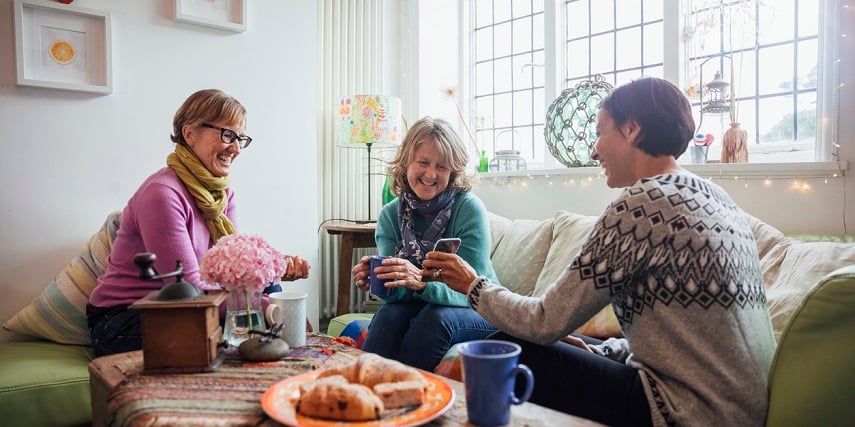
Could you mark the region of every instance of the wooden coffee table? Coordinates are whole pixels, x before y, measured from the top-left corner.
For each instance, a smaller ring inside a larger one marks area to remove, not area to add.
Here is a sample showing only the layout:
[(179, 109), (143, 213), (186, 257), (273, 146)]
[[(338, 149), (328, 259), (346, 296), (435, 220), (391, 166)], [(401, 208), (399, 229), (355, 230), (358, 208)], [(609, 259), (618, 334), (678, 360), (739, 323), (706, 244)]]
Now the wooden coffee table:
[[(157, 375), (142, 375), (143, 359), (142, 350), (97, 358), (89, 364), (93, 412), (93, 426), (105, 426), (116, 422), (151, 425), (158, 424), (197, 425), (214, 424), (275, 426), (279, 424), (264, 413), (259, 399), (269, 387), (284, 378), (313, 369), (330, 367), (351, 362), (361, 354), (361, 350), (333, 343), (331, 337), (319, 334), (309, 334), (306, 347), (295, 349), (290, 357), (279, 362), (256, 364), (243, 364), (230, 352), (222, 369), (213, 373)], [(530, 403), (512, 407), (511, 425), (540, 426), (599, 426), (595, 422), (572, 416)], [(434, 426), (467, 426), (465, 395), (462, 382), (445, 379), (455, 391), (455, 401), (447, 413), (425, 425)]]

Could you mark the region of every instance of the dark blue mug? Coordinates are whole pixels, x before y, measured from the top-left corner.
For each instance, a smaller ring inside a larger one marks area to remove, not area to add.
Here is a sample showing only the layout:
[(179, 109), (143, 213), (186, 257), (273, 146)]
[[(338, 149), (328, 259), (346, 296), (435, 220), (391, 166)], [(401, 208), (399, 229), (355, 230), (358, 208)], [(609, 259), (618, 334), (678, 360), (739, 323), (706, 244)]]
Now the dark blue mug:
[(382, 260), (390, 257), (387, 256), (374, 255), (369, 257), (369, 271), (370, 293), (383, 298), (389, 294), (389, 289), (384, 286), (388, 279), (378, 279), (374, 273), (374, 269), (382, 264)]
[[(499, 340), (476, 340), (460, 344), (458, 349), (462, 362), (462, 368), (467, 406), (468, 419), (471, 424), (482, 427), (502, 426), (509, 423), (510, 415), (510, 406), (522, 404), (530, 398), (535, 380), (531, 371), (525, 364), (518, 364), (521, 348), (518, 344)], [(515, 384), (521, 374), (524, 378), (525, 389), (521, 397), (514, 393)]]

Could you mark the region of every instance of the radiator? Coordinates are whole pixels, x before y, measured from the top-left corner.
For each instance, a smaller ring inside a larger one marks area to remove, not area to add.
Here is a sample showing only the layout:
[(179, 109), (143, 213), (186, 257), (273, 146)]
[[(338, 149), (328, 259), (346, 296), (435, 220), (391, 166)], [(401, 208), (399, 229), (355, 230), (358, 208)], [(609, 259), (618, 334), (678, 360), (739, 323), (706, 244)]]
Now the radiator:
[[(372, 176), (368, 176), (369, 162), (367, 150), (336, 146), (335, 129), (338, 101), (344, 96), (360, 94), (382, 94), (383, 82), (383, 0), (324, 0), (319, 2), (319, 71), (321, 75), (319, 87), (319, 156), (321, 176), (321, 212), (323, 220), (334, 219), (367, 220), (375, 219), (381, 205), (382, 173), (386, 168), (382, 161), (375, 159), (371, 165)], [(329, 235), (319, 226), (320, 276), (320, 318), (334, 317), (336, 312), (339, 262), (345, 262), (351, 266), (358, 257), (376, 252), (369, 249), (355, 250), (354, 260), (339, 260), (339, 237)], [(351, 284), (350, 311), (360, 311), (366, 296)], [(371, 153), (372, 159), (387, 158), (389, 154), (375, 148)], [(368, 200), (368, 185), (372, 185), (371, 200)], [(369, 218), (369, 202), (373, 207)]]

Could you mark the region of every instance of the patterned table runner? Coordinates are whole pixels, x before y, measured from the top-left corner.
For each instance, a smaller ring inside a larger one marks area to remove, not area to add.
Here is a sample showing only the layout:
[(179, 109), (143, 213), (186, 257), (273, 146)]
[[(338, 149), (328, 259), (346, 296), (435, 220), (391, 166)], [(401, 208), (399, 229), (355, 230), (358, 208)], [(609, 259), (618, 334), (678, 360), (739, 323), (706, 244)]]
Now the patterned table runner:
[(194, 426), (229, 426), (275, 424), (262, 410), (260, 400), (264, 392), (272, 385), (285, 378), (322, 367), (334, 366), (354, 359), (360, 352), (354, 348), (336, 343), (332, 337), (318, 334), (309, 334), (306, 347), (294, 348), (287, 358), (273, 362), (244, 362), (239, 359), (236, 349), (232, 348), (228, 350), (222, 367), (215, 372), (207, 373), (155, 375), (130, 374), (107, 398), (108, 425), (131, 426), (169, 425)]

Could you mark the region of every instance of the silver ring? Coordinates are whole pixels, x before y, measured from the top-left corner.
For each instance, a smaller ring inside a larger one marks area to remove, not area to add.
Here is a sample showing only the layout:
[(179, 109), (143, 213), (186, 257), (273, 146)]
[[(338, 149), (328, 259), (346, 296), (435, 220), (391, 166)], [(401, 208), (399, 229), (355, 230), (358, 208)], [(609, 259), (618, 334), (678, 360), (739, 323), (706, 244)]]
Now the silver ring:
[(442, 275), (442, 269), (440, 268), (433, 273), (433, 278), (436, 279), (441, 279)]

